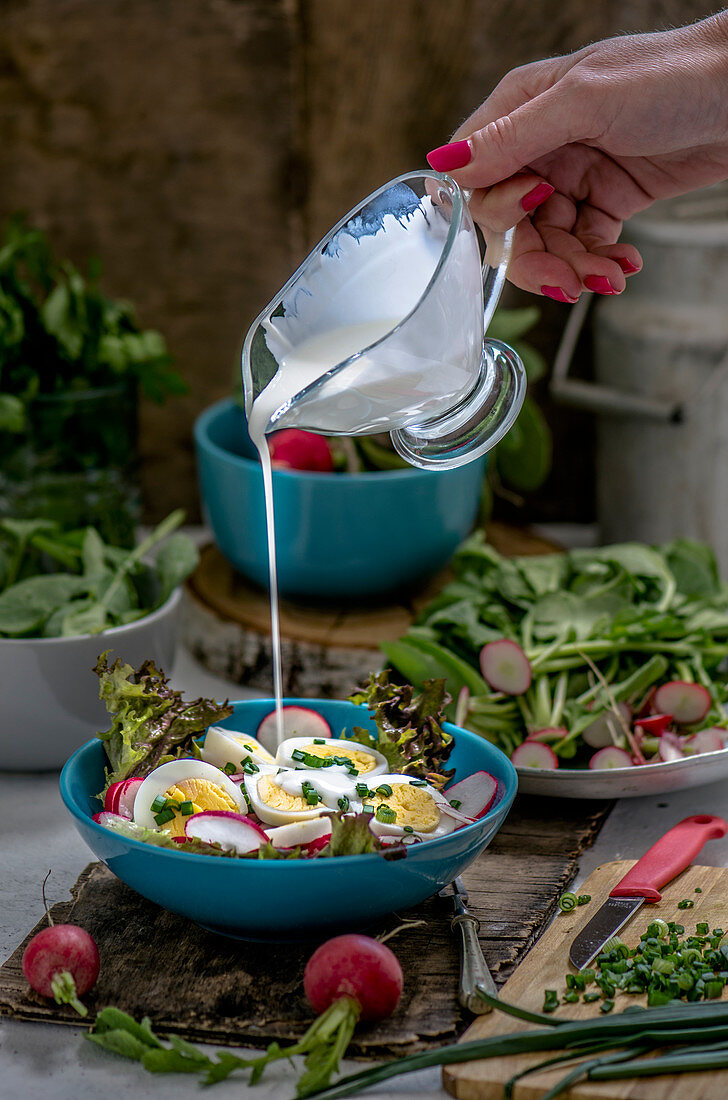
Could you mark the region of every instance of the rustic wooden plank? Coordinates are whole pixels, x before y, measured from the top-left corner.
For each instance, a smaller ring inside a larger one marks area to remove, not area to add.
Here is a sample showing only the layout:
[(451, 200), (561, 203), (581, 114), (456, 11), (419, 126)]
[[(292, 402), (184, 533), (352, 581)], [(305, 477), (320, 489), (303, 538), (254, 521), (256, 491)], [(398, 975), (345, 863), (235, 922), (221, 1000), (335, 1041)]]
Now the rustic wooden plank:
[[(111, 1003), (136, 1016), (148, 1015), (161, 1032), (175, 1032), (191, 1040), (233, 1045), (262, 1045), (274, 1039), (291, 1040), (299, 1036), (311, 1018), (301, 987), (303, 969), (315, 943), (251, 943), (220, 937), (150, 903), (120, 882), (100, 863), (85, 870), (74, 888), (74, 902), (53, 908), (53, 916), (85, 926), (98, 942), (103, 966), (96, 988), (85, 997), (91, 1021), (99, 1008)], [(555, 822), (553, 803), (519, 798), (496, 839), (463, 876), (477, 917), (484, 951), (498, 983), (507, 979), (555, 910), (557, 899), (575, 875), (578, 855), (593, 839), (609, 808), (606, 803), (570, 803)], [(424, 922), (397, 935), (390, 943), (402, 962), (406, 988), (396, 1013), (384, 1024), (358, 1028), (352, 1053), (375, 1058), (444, 1043), (460, 1034), (469, 1021), (456, 1002), (459, 967), (458, 943), (450, 928), (451, 903), (436, 896), (409, 911), (391, 917), (366, 930), (370, 935), (390, 931), (404, 919)], [(0, 969), (0, 1015), (80, 1025), (74, 1010), (48, 1002), (29, 991), (20, 967), (23, 948), (40, 923)], [(560, 836), (561, 850), (551, 850)]]

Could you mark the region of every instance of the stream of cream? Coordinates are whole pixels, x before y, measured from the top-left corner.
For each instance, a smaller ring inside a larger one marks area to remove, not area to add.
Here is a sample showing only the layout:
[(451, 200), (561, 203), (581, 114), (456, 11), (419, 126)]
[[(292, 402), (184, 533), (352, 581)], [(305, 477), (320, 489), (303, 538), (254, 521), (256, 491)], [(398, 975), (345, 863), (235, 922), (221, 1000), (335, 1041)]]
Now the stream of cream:
[[(283, 741), (282, 690), (283, 682), (277, 569), (273, 483), (271, 461), (266, 435), (272, 415), (305, 387), (340, 362), (384, 336), (397, 322), (392, 319), (344, 326), (315, 337), (292, 350), (283, 360), (271, 381), (254, 400), (248, 422), (249, 435), (259, 454), (262, 468), (267, 536), (271, 614), (271, 641), (276, 718), (277, 746)], [(367, 403), (354, 386), (346, 390), (355, 421), (362, 405)], [(285, 414), (275, 424), (275, 431), (286, 426)], [(318, 426), (312, 421), (310, 411), (306, 422), (310, 426)], [(346, 429), (347, 424), (341, 424), (339, 430)], [(322, 425), (331, 430), (332, 424)]]

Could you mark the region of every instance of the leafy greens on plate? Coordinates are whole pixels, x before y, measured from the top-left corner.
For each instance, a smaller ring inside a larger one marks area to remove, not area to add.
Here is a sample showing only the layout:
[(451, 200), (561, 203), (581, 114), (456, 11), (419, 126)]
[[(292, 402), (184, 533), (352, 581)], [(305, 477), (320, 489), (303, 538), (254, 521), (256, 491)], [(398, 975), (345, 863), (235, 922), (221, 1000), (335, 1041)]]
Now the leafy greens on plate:
[[(702, 543), (681, 538), (661, 547), (630, 543), (537, 556), (502, 557), (478, 531), (458, 550), (453, 562), (455, 577), (423, 611), (404, 638), (381, 644), (388, 661), (406, 680), (417, 685), (432, 677), (446, 677), (449, 692), (459, 699), (457, 720), (511, 754), (529, 737), (551, 730), (550, 750), (570, 767), (586, 765), (591, 752), (582, 735), (601, 717), (613, 715), (618, 702), (628, 706), (631, 716), (649, 715), (654, 690), (667, 682), (699, 685), (710, 695), (710, 705), (699, 726), (725, 731), (728, 694), (723, 666), (728, 654), (728, 586), (721, 581), (712, 550)], [(495, 689), (483, 676), (481, 659), (485, 645), (506, 639), (520, 647), (531, 669), (530, 685), (520, 694)], [(635, 748), (617, 724), (615, 742), (625, 739), (628, 753)]]

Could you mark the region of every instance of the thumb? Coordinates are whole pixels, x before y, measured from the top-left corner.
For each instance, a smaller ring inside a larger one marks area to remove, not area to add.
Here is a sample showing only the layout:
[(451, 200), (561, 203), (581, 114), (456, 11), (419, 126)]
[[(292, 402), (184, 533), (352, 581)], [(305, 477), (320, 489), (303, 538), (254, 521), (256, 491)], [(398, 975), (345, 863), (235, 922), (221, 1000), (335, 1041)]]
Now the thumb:
[(442, 146), (427, 155), (428, 162), (433, 169), (453, 173), (461, 186), (475, 188), (489, 187), (521, 171), (537, 159), (581, 137), (573, 110), (566, 110), (562, 97), (555, 97), (551, 89), (472, 133), (466, 139)]

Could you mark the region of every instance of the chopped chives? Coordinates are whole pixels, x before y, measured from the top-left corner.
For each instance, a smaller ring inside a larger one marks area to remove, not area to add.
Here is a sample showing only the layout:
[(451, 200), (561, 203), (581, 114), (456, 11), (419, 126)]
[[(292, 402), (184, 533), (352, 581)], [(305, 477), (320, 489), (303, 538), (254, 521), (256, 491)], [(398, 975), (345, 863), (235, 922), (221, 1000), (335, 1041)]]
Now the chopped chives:
[(393, 823), (396, 821), (397, 815), (395, 810), (383, 803), (377, 806), (375, 816), (377, 820), (383, 823)]
[(427, 781), (422, 779), (413, 779), (409, 781), (411, 786), (427, 786)]
[(375, 793), (383, 797), (387, 797), (391, 796), (393, 792), (392, 787), (388, 784), (383, 784), (375, 789)]
[(155, 815), (154, 819), (158, 826), (161, 826), (172, 820), (175, 816), (175, 812), (171, 809), (166, 809)]
[(319, 738), (314, 738), (313, 740), (313, 744), (320, 745), (324, 744), (326, 743), (325, 739)]
[(409, 825), (405, 825), (404, 827), (403, 825), (403, 831), (407, 833), (411, 833), (415, 832), (413, 827)]
[(375, 811), (373, 806), (370, 804), (362, 804), (362, 812), (366, 814), (374, 814)]
[(306, 754), (300, 749), (294, 749), (291, 754), (291, 758), (296, 761), (301, 762), (305, 760)]
[(225, 774), (230, 775), (235, 774), (237, 770), (236, 766), (231, 760), (225, 763), (222, 770)]
[(161, 813), (166, 807), (166, 803), (167, 801), (165, 797), (161, 795), (157, 795), (151, 804), (150, 808), (152, 813)]
[(365, 783), (357, 783), (355, 789), (357, 794), (361, 797), (365, 797), (369, 794), (368, 785)]
[(182, 815), (187, 816), (194, 814), (195, 810), (194, 804), (191, 800), (187, 800), (180, 803), (179, 811)]
[(462, 804), (461, 800), (457, 799), (452, 799), (449, 803), (454, 809), (459, 810)]
[(543, 1011), (548, 1013), (552, 1012), (558, 1007), (559, 1003), (558, 995), (555, 990), (545, 990), (544, 995)]
[(581, 906), (586, 904), (591, 901), (591, 895), (587, 894), (582, 895), (577, 895), (577, 906)]
[(350, 802), (348, 797), (345, 795), (338, 799), (338, 807), (344, 812), (348, 811), (350, 807)]
[(566, 891), (558, 900), (558, 906), (561, 912), (570, 912), (574, 910), (578, 903), (576, 894)]

